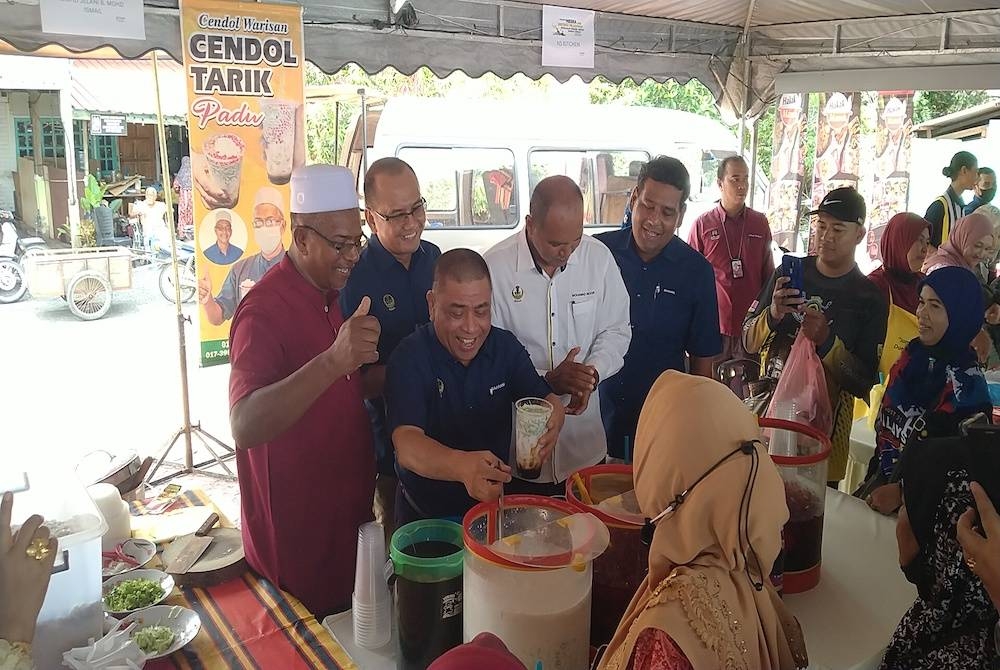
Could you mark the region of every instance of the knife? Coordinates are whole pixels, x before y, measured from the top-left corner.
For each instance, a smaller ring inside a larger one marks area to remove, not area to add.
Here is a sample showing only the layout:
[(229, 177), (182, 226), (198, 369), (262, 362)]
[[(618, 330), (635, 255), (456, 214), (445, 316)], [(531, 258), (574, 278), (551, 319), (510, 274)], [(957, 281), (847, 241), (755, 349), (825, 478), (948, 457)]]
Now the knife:
[(194, 535), (179, 539), (175, 542), (182, 542), (179, 552), (171, 563), (165, 567), (165, 571), (170, 574), (186, 574), (204, 553), (213, 541), (213, 537), (207, 534), (219, 520), (219, 514), (212, 513), (209, 517), (196, 531)]

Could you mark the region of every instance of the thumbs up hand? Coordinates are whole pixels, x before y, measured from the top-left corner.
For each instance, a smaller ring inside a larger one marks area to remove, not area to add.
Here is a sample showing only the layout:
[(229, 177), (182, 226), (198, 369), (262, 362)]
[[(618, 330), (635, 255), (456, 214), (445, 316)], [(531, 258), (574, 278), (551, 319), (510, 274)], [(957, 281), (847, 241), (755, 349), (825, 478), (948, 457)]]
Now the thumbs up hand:
[(369, 314), (371, 299), (366, 295), (362, 299), (358, 308), (343, 324), (338, 331), (334, 343), (326, 352), (337, 377), (353, 373), (363, 365), (375, 363), (379, 357), (377, 346), (381, 329), (378, 320)]

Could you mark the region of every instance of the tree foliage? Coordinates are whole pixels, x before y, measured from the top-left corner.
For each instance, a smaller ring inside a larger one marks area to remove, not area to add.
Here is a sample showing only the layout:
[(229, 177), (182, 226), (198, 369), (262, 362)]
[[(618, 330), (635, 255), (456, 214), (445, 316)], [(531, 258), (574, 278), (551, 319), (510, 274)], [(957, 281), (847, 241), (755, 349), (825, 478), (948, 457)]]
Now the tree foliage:
[(672, 79), (662, 84), (649, 79), (638, 84), (631, 80), (626, 80), (620, 84), (616, 85), (599, 76), (590, 83), (590, 101), (595, 104), (623, 104), (631, 106), (645, 106), (681, 110), (720, 120), (721, 118), (712, 93), (698, 80), (693, 79), (682, 85)]
[(986, 91), (977, 90), (975, 91), (921, 91), (916, 94), (914, 102), (914, 124), (922, 123), (931, 119), (967, 109), (985, 103), (990, 99)]

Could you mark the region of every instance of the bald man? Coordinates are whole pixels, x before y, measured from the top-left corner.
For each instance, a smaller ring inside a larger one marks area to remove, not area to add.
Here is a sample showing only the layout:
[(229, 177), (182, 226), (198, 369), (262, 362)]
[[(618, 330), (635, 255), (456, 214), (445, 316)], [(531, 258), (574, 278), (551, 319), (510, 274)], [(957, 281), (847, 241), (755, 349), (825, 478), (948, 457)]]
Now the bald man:
[(582, 193), (575, 182), (564, 176), (552, 176), (540, 181), (532, 194), (525, 227), (484, 254), (493, 279), (493, 324), (511, 331), (527, 349), (534, 366), (566, 404), (569, 416), (553, 455), (536, 481), (517, 480), (507, 490), (545, 495), (560, 495), (565, 478), (576, 470), (603, 462), (608, 452), (596, 390), (600, 381), (620, 371), (631, 339), (629, 320), (629, 296), (614, 257), (606, 246), (583, 233), (584, 206)]
[(506, 463), (511, 443), (512, 404), (524, 397), (545, 397), (555, 408), (539, 444), (542, 458), (547, 459), (563, 425), (564, 413), (559, 399), (535, 370), (526, 351), (511, 333), (491, 326), (491, 287), (489, 271), (481, 255), (467, 249), (455, 249), (442, 255), (435, 266), (432, 289), (426, 294), (431, 322), (419, 327), (398, 345), (388, 364), (386, 388), (388, 426), (396, 452), (400, 488), (396, 497), (396, 525), (423, 518), (450, 518), (459, 521), (476, 502), (497, 500), (512, 470)]

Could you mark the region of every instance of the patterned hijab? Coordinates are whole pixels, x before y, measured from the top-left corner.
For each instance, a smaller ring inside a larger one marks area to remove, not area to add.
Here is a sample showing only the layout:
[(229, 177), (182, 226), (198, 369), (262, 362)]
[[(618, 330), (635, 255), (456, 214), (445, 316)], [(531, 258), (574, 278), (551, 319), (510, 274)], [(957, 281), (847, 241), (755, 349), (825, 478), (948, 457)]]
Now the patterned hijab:
[(175, 178), (180, 189), (192, 189), (192, 173), (191, 160), (189, 156), (184, 156), (181, 160), (181, 166)]
[[(669, 371), (660, 376), (647, 397), (637, 428), (634, 468), (635, 492), (644, 515), (655, 518), (717, 463), (723, 463), (697, 484), (673, 513), (656, 522), (649, 554), (649, 574), (638, 590), (601, 662), (601, 669), (627, 668), (638, 636), (648, 627), (666, 632), (697, 670), (714, 668), (786, 670), (805, 666), (804, 649), (796, 624), (769, 583), (768, 575), (781, 546), (781, 530), (788, 517), (783, 483), (761, 442), (757, 420), (728, 388), (712, 380)], [(756, 455), (733, 451), (746, 443), (752, 443)]]

